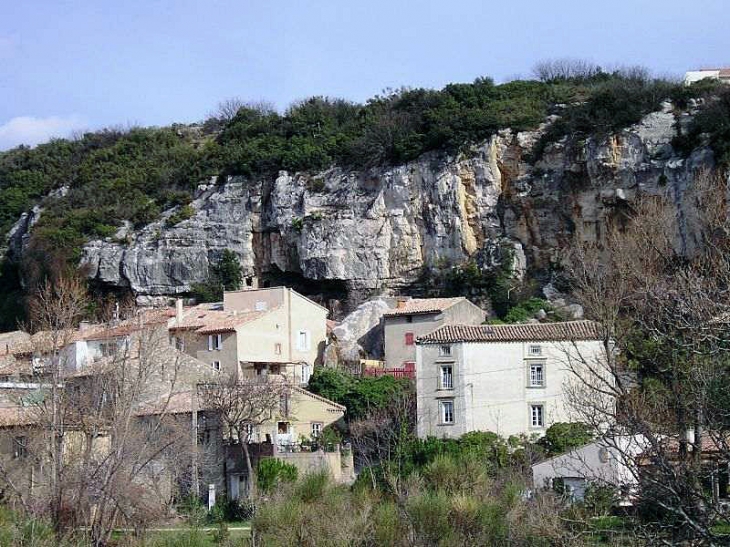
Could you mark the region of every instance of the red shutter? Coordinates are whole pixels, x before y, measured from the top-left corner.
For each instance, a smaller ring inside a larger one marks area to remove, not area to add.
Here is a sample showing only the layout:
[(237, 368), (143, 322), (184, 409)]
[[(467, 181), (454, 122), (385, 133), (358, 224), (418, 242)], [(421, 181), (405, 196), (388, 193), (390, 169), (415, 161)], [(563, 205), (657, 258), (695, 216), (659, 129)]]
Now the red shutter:
[(408, 332), (406, 333), (405, 334), (405, 345), (413, 345), (414, 343), (414, 335), (412, 332)]
[(416, 363), (411, 361), (407, 361), (405, 362), (404, 363), (404, 370), (407, 371), (411, 372), (415, 371), (416, 365)]

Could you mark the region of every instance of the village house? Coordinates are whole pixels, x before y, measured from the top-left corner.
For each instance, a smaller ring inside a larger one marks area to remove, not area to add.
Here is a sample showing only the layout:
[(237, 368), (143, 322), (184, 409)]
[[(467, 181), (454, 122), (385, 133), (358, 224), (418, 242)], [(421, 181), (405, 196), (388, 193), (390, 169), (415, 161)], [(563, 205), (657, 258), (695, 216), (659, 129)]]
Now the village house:
[(597, 324), (589, 321), (499, 325), (446, 325), (418, 339), (416, 375), (418, 420), (417, 431), (420, 438), (430, 436), (455, 438), (471, 431), (490, 431), (506, 437), (519, 434), (540, 435), (553, 423), (572, 421), (565, 388), (567, 383), (575, 379), (574, 373), (581, 360), (602, 358), (603, 349)]
[(617, 436), (609, 439), (600, 439), (560, 455), (548, 459), (532, 466), (533, 485), (537, 489), (553, 489), (561, 492), (573, 501), (583, 501), (589, 485), (610, 486), (621, 494), (616, 503), (621, 506), (631, 505), (639, 484), (637, 458), (647, 447), (647, 441), (639, 436)]
[(730, 68), (704, 68), (702, 69), (685, 72), (684, 85), (691, 85), (691, 84), (705, 79), (716, 80), (720, 81), (721, 83), (730, 84)]
[(225, 292), (223, 304), (203, 304), (184, 310), (181, 300), (177, 302), (176, 317), (169, 327), (172, 342), (179, 349), (221, 371), (225, 375), (233, 374), (242, 379), (281, 373), (297, 384), (306, 385), (315, 365), (320, 363), (327, 337), (327, 309), (289, 288), (276, 287)]
[(384, 343), (386, 367), (397, 369), (403, 369), (412, 371), (416, 365), (416, 339), (429, 333), (446, 324), (478, 325), (484, 322), (486, 315), (484, 311), (464, 297), (419, 299), (398, 297), (395, 308), (387, 311), (383, 315)]
[[(248, 441), (248, 449), (254, 469), (262, 458), (276, 458), (295, 466), (302, 475), (314, 471), (327, 470), (336, 482), (351, 484), (355, 479), (353, 459), (350, 449), (336, 444), (331, 446), (318, 442), (325, 427), (333, 424), (344, 416), (345, 407), (296, 386), (290, 386), (288, 394), (283, 398), (278, 408), (273, 410), (269, 419), (262, 424), (251, 428)], [(227, 431), (217, 415), (193, 389), (172, 395), (170, 399), (163, 398), (167, 415), (175, 416), (182, 424), (189, 424), (197, 447), (198, 460), (196, 464), (200, 478), (200, 493), (205, 499), (210, 485), (214, 485), (215, 492), (224, 494), (230, 499), (237, 499), (245, 492), (248, 479), (247, 471), (239, 442), (231, 432)], [(158, 406), (153, 404), (149, 408), (139, 410), (138, 417), (153, 416), (159, 413)], [(278, 381), (272, 378), (258, 378), (244, 381)]]

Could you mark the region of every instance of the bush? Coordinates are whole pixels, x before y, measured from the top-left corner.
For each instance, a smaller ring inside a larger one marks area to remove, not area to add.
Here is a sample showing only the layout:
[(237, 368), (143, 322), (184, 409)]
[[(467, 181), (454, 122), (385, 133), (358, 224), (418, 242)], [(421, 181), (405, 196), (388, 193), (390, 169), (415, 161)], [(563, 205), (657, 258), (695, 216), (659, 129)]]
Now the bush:
[(298, 476), (298, 470), (296, 466), (287, 463), (275, 458), (267, 458), (259, 461), (257, 467), (256, 476), (258, 489), (263, 493), (271, 493), (281, 483), (290, 483), (295, 482)]
[(180, 207), (176, 212), (166, 219), (165, 223), (168, 228), (176, 225), (185, 220), (192, 218), (195, 214), (195, 210), (190, 204), (185, 204)]
[(591, 428), (586, 424), (577, 422), (569, 423), (558, 422), (550, 426), (546, 431), (544, 436), (536, 443), (544, 448), (548, 456), (560, 455), (585, 445), (593, 441), (595, 436)]
[(407, 379), (397, 379), (391, 376), (369, 377), (358, 377), (337, 369), (317, 368), (311, 378), (308, 385), (308, 390), (347, 407), (346, 419), (350, 422), (361, 418), (371, 411), (384, 408), (397, 394), (412, 390), (412, 382)]

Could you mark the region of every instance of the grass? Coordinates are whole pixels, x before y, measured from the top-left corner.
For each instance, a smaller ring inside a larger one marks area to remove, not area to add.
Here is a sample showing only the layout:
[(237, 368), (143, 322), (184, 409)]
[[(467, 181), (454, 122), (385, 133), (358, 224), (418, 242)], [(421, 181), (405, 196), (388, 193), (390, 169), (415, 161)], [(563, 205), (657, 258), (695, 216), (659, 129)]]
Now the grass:
[(200, 528), (181, 527), (174, 527), (167, 529), (153, 529), (147, 532), (141, 542), (130, 532), (114, 532), (112, 539), (120, 545), (138, 545), (148, 547), (212, 547), (218, 545), (245, 545), (244, 540), (249, 539), (251, 534), (249, 523), (245, 522), (237, 522), (233, 523), (227, 523), (229, 536), (227, 542), (218, 542), (216, 537), (217, 527), (213, 526), (208, 526)]

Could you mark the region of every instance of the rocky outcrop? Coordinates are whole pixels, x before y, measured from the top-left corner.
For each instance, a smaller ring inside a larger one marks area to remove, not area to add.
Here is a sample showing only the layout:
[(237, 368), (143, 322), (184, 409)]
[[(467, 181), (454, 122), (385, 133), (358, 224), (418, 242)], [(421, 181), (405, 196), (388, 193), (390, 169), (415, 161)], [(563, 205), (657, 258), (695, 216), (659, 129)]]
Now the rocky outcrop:
[(348, 172), (336, 168), (313, 175), (282, 172), (272, 180), (253, 181), (234, 177), (221, 184), (201, 185), (193, 205), (196, 215), (168, 228), (164, 219), (123, 237), (90, 242), (85, 248), (83, 260), (91, 276), (104, 285), (129, 288), (141, 299), (188, 292), (193, 284), (207, 280), (209, 268), (226, 248), (240, 256), (244, 276), (264, 282), (316, 282), (315, 287), (331, 283), (337, 298), (346, 300), (345, 311), (353, 309), (369, 295), (407, 289), (417, 284), (424, 269), (459, 263), (490, 247), (508, 242), (518, 258), (518, 274), (547, 272), (574, 235), (587, 240), (599, 238), (605, 221), (641, 193), (667, 193), (679, 202), (696, 169), (713, 163), (710, 150), (700, 149), (685, 160), (672, 151), (676, 117), (668, 103), (662, 111), (648, 115), (640, 124), (604, 139), (556, 143), (548, 146), (541, 160), (531, 163), (526, 159), (540, 132), (515, 133), (506, 129), (468, 153), (452, 159), (431, 153), (403, 166), (363, 172)]

